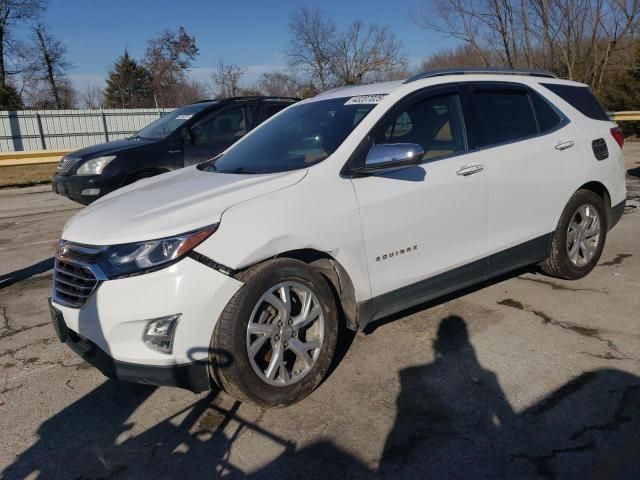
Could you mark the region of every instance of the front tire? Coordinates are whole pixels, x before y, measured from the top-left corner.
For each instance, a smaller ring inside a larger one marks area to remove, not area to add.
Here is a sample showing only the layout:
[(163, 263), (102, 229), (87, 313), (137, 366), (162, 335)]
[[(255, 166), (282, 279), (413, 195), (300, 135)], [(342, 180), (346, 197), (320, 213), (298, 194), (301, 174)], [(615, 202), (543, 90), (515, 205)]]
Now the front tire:
[(541, 265), (543, 272), (554, 277), (571, 280), (583, 278), (595, 267), (601, 255), (605, 243), (607, 231), (607, 224), (606, 211), (601, 197), (589, 190), (578, 190), (570, 199), (561, 216), (556, 230), (553, 234), (549, 256)]
[(334, 355), (338, 331), (337, 309), (332, 292), (326, 280), (316, 271), (303, 262), (290, 259), (274, 259), (253, 267), (238, 277), (245, 284), (231, 299), (218, 320), (211, 341), (211, 374), (221, 388), (239, 400), (263, 407), (281, 407), (297, 402), (309, 395), (324, 379)]

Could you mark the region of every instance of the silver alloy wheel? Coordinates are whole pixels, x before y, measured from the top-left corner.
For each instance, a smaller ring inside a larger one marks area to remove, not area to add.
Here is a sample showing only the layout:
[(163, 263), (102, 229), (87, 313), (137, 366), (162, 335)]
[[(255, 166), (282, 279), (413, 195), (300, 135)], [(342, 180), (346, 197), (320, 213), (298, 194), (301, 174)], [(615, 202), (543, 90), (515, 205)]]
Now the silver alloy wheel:
[(566, 248), (569, 259), (576, 266), (581, 267), (589, 263), (596, 253), (599, 244), (600, 236), (600, 218), (595, 207), (589, 204), (584, 204), (575, 211), (568, 225), (566, 239)]
[(309, 373), (319, 357), (323, 343), (325, 327), (324, 315), (320, 304), (315, 294), (306, 286), (297, 282), (283, 282), (274, 286), (261, 296), (253, 310), (247, 328), (246, 341), (248, 356), (254, 372), (266, 383), (276, 386), (287, 386), (296, 383)]

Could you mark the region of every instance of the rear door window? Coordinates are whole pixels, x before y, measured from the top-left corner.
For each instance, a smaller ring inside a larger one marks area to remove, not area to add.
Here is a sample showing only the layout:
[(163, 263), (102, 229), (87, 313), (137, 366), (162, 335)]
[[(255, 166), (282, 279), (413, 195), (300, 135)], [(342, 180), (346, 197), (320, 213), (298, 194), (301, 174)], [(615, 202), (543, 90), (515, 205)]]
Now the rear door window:
[(586, 116), (594, 120), (611, 121), (603, 108), (594, 96), (588, 87), (581, 87), (568, 85), (552, 84), (541, 84), (546, 88), (550, 90)]
[(474, 103), (480, 131), (480, 146), (483, 147), (521, 140), (538, 134), (538, 129), (528, 90), (516, 88), (481, 88), (472, 90), (472, 98)]

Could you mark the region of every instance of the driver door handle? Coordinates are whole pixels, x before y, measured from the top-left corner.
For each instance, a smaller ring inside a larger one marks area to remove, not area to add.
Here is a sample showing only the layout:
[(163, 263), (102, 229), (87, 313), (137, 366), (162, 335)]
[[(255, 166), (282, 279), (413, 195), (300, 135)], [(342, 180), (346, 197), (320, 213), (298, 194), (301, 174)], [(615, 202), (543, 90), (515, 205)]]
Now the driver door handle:
[(560, 151), (568, 149), (574, 146), (575, 142), (571, 140), (567, 140), (569, 141), (562, 141), (557, 144), (556, 143), (555, 149)]
[(481, 172), (484, 168), (483, 166), (478, 164), (479, 165), (464, 166), (457, 170), (456, 174), (460, 176), (468, 176)]

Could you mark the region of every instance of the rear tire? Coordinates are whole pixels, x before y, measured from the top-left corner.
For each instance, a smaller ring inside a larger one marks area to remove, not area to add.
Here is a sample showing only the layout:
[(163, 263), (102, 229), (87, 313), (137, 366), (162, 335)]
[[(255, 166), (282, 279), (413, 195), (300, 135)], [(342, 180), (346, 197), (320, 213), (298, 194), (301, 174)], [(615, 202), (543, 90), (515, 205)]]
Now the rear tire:
[(338, 332), (337, 310), (334, 297), (328, 283), (318, 272), (303, 262), (290, 259), (276, 259), (267, 261), (240, 274), (239, 279), (245, 283), (228, 303), (217, 322), (211, 341), (210, 363), (212, 376), (221, 388), (238, 400), (262, 407), (283, 407), (299, 401), (309, 395), (324, 379), (334, 356)]
[(552, 238), (549, 256), (541, 265), (543, 272), (551, 276), (563, 279), (572, 280), (583, 278), (595, 267), (601, 255), (605, 243), (607, 231), (607, 220), (605, 207), (602, 198), (590, 190), (578, 190), (569, 200), (560, 218)]

